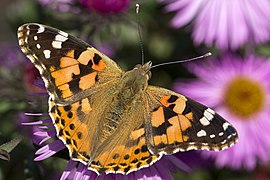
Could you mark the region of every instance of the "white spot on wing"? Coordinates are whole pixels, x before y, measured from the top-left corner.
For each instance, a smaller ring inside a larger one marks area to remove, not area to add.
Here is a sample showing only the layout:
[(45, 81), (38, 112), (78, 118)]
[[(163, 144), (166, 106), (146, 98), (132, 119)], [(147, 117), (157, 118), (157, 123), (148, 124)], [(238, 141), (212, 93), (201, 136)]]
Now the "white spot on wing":
[(41, 25), (39, 25), (39, 28), (37, 33), (41, 33), (45, 31), (45, 27)]
[(223, 136), (224, 134), (224, 132), (220, 132), (219, 135), (219, 136)]
[(206, 131), (202, 130), (200, 130), (197, 134), (198, 137), (201, 137), (206, 136)]
[(36, 44), (37, 49), (40, 49), (41, 48), (40, 44)]
[(27, 49), (23, 47), (21, 47), (22, 52), (26, 54), (27, 53)]
[(204, 115), (208, 120), (212, 120), (214, 116), (209, 112), (206, 110), (204, 111)]
[(200, 119), (201, 124), (204, 126), (206, 126), (210, 124), (210, 122), (204, 117)]
[(37, 38), (39, 37), (35, 36), (32, 38), (36, 41), (39, 39)]
[(223, 124), (223, 128), (225, 132), (230, 125), (228, 122), (226, 122)]
[(32, 60), (30, 61), (34, 63), (35, 62), (35, 58), (31, 55), (30, 54), (26, 55), (28, 59)]
[(211, 133), (210, 138), (215, 138), (215, 136), (216, 135), (212, 134)]
[(212, 114), (214, 115), (215, 113), (215, 111), (209, 108), (208, 107), (207, 111)]
[(55, 41), (58, 41), (63, 42), (67, 40), (68, 38), (58, 34), (58, 35), (55, 36)]
[(49, 50), (44, 50), (43, 52), (46, 59), (50, 58), (51, 51)]
[(19, 39), (19, 44), (20, 46), (24, 44), (23, 43), (22, 39)]
[(58, 41), (53, 41), (52, 44), (53, 47), (57, 49), (61, 49), (62, 47), (62, 42)]
[(68, 37), (68, 33), (61, 31), (59, 31), (59, 34), (63, 35), (64, 37)]
[(193, 150), (197, 150), (198, 148), (194, 146), (189, 146), (186, 150), (186, 151)]
[(224, 144), (228, 141), (225, 140), (220, 143), (223, 144)]

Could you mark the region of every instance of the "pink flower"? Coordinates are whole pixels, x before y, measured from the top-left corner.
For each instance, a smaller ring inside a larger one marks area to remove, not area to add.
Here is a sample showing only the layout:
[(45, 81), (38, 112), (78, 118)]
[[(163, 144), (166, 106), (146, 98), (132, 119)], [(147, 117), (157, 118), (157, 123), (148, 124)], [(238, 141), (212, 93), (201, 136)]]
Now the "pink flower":
[(268, 140), (270, 137), (270, 85), (269, 81), (270, 77), (270, 63), (263, 58), (252, 55), (242, 58), (235, 55), (228, 54), (220, 59), (211, 59), (208, 63), (200, 61), (199, 64), (190, 64), (189, 68), (199, 79), (184, 83), (179, 81), (174, 84), (174, 89), (211, 107), (233, 124), (237, 130), (239, 135), (239, 140), (237, 144), (231, 148), (220, 152), (203, 152), (202, 155), (214, 158), (217, 166), (221, 167), (228, 166), (235, 169), (244, 168), (250, 170), (255, 168), (257, 163), (263, 164), (270, 160), (270, 143)]
[(262, 44), (270, 39), (270, 14), (268, 8), (270, 5), (270, 1), (268, 0), (255, 1), (251, 0), (235, 0), (231, 1), (225, 0), (197, 0), (193, 1), (187, 0), (159, 0), (164, 3), (167, 4), (165, 8), (167, 12), (175, 11), (177, 12), (171, 22), (172, 26), (176, 28), (182, 27), (190, 23), (194, 25), (192, 35), (195, 43), (199, 44), (204, 43), (209, 46), (214, 45), (221, 49), (236, 49), (248, 43)]
[(81, 2), (85, 7), (91, 11), (92, 10), (93, 10), (100, 14), (104, 14), (119, 13), (124, 11), (127, 9), (130, 2), (130, 0), (81, 0)]

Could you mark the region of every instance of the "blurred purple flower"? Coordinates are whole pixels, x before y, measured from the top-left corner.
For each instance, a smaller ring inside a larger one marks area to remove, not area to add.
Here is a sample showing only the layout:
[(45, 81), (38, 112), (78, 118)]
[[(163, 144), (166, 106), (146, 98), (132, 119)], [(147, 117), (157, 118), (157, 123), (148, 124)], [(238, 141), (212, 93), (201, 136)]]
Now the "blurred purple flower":
[(64, 12), (71, 11), (76, 11), (78, 10), (74, 5), (75, 2), (77, 2), (77, 0), (38, 0), (38, 1), (41, 5), (46, 6), (51, 9), (60, 11)]
[(221, 167), (228, 166), (235, 169), (244, 168), (249, 170), (254, 169), (257, 162), (262, 164), (270, 160), (270, 143), (268, 140), (270, 137), (270, 123), (269, 119), (270, 115), (270, 63), (263, 58), (250, 55), (244, 58), (243, 59), (234, 55), (228, 54), (220, 59), (213, 59), (207, 63), (191, 64), (187, 67), (200, 79), (192, 81), (185, 82), (175, 82), (174, 89), (210, 107), (213, 107), (217, 112), (223, 116), (235, 126), (239, 135), (239, 142), (232, 148), (219, 152), (203, 152), (202, 154), (205, 156), (214, 158), (217, 166)]
[(246, 43), (252, 43), (259, 44), (268, 41), (270, 38), (270, 14), (268, 8), (270, 5), (270, 0), (253, 1), (239, 0), (230, 1), (226, 0), (198, 0), (194, 1), (186, 0), (158, 0), (161, 2), (167, 4), (166, 11), (177, 11), (177, 12), (171, 23), (173, 27), (178, 28), (186, 25), (193, 21), (194, 26), (193, 33), (193, 38), (196, 44), (204, 43), (209, 46), (215, 45), (221, 49), (227, 49), (229, 48), (234, 49), (238, 48)]
[(115, 46), (113, 47), (108, 43), (95, 43), (94, 47), (99, 50), (99, 51), (107, 56), (112, 58), (113, 57), (115, 56)]
[[(99, 177), (94, 171), (88, 170), (86, 166), (79, 162), (71, 160), (69, 160), (68, 164), (61, 177), (61, 179), (122, 179), (173, 179), (171, 173), (181, 169), (185, 171), (190, 171), (189, 167), (186, 165), (179, 159), (175, 156), (166, 156), (154, 164), (147, 168), (144, 168), (138, 171), (127, 174), (129, 175), (113, 174), (105, 175), (104, 173)], [(66, 148), (62, 141), (58, 139), (51, 119), (45, 119), (47, 120), (42, 120), (35, 122), (30, 122), (22, 123), (22, 125), (34, 126), (36, 128), (32, 128), (33, 136), (32, 135), (33, 142), (39, 146), (43, 146), (34, 153), (38, 156), (33, 160), (40, 161), (46, 159), (54, 155), (58, 152)], [(26, 115), (37, 116), (45, 114), (28, 114)]]
[(129, 0), (81, 0), (82, 5), (83, 5), (88, 9), (91, 11), (92, 10), (93, 10), (100, 14), (106, 14), (119, 13), (124, 11), (127, 10), (128, 6), (131, 1)]
[(5, 44), (1, 44), (0, 47), (1, 48), (0, 55), (0, 62), (1, 62), (0, 66), (3, 68), (10, 69), (18, 67), (20, 67), (27, 62), (29, 62), (25, 59), (28, 59), (22, 54), (21, 50), (17, 46)]

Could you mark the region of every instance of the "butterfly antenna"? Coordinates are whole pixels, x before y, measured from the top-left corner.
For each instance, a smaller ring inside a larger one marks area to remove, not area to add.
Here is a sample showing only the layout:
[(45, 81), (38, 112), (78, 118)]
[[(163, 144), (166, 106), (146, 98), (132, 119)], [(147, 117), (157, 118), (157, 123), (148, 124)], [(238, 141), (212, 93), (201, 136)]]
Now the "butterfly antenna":
[(175, 64), (181, 63), (188, 62), (196, 60), (205, 58), (211, 56), (212, 54), (213, 53), (209, 52), (205, 54), (204, 55), (188, 59), (184, 60), (180, 60), (176, 61), (167, 62), (155, 65), (152, 66), (151, 69), (154, 68), (161, 66)]
[(138, 4), (136, 4), (136, 17), (137, 27), (140, 44), (141, 50), (142, 66), (144, 63), (144, 51), (142, 38), (139, 22), (139, 13), (140, 5)]

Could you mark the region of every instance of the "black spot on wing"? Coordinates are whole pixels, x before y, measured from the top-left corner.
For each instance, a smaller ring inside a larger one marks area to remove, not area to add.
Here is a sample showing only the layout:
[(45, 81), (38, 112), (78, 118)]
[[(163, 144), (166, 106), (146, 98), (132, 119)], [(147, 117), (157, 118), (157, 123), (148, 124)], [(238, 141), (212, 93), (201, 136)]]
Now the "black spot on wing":
[(172, 103), (176, 101), (179, 97), (175, 96), (176, 95), (171, 95), (169, 99), (168, 98), (168, 103)]
[(172, 109), (166, 108), (164, 107), (163, 109), (165, 120), (167, 120), (175, 116), (178, 116), (178, 114), (171, 110)]
[(94, 64), (98, 65), (100, 60), (102, 59), (96, 52), (94, 55), (93, 62), (94, 60)]
[[(80, 78), (86, 75), (93, 73), (95, 71), (90, 67), (92, 66), (87, 65), (79, 64), (79, 70), (80, 74), (77, 75), (73, 73), (72, 75), (72, 79), (74, 79), (68, 83), (70, 90), (75, 94), (80, 91), (81, 91), (81, 90), (79, 86)], [(90, 60), (89, 62), (91, 62)]]
[(159, 136), (160, 135), (166, 134), (166, 131), (168, 127), (172, 126), (172, 124), (170, 124), (166, 119), (165, 122), (160, 125), (161, 126), (155, 127), (153, 125), (152, 130), (154, 136), (157, 135)]
[(86, 49), (87, 48), (83, 49), (85, 48), (81, 48), (79, 49), (75, 49), (74, 54), (74, 58), (77, 59), (78, 59), (82, 52), (84, 52)]

